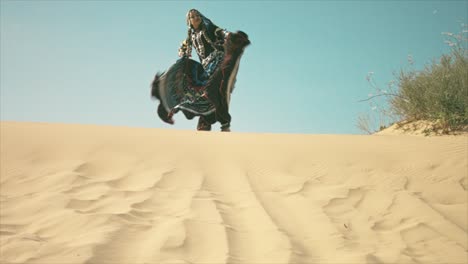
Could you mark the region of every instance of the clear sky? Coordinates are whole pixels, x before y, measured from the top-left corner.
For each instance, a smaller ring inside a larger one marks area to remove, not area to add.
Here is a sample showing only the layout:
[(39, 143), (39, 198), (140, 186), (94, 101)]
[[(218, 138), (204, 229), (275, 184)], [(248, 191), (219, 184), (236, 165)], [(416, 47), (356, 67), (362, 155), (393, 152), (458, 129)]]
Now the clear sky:
[[(231, 101), (232, 131), (244, 132), (335, 134), (363, 134), (355, 125), (360, 114), (372, 111), (368, 103), (357, 102), (373, 91), (365, 77), (372, 71), (377, 83), (383, 87), (395, 79), (393, 73), (408, 67), (408, 55), (412, 56), (415, 69), (421, 69), (433, 59), (450, 51), (441, 32), (459, 32), (462, 23), (467, 23), (468, 1), (213, 1), (1, 1), (0, 84), (0, 119), (5, 120), (74, 123), (195, 130), (197, 119), (186, 120), (182, 113), (176, 114), (174, 126), (163, 123), (156, 114), (157, 101), (150, 99), (150, 85), (156, 72), (165, 70), (178, 59), (177, 50), (186, 33), (185, 14), (191, 8), (197, 9), (219, 26), (230, 31), (242, 30), (248, 34), (252, 43), (244, 52)], [(218, 123), (213, 130), (220, 130)]]

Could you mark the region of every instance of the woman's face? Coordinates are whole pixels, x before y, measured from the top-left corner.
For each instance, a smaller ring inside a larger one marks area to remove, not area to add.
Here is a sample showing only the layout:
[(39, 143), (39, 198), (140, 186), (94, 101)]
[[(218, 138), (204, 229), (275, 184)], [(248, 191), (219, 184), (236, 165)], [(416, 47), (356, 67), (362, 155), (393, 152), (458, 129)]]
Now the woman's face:
[(189, 14), (189, 20), (191, 24), (194, 29), (198, 29), (199, 26), (201, 22), (201, 18), (198, 12), (196, 11), (191, 11)]

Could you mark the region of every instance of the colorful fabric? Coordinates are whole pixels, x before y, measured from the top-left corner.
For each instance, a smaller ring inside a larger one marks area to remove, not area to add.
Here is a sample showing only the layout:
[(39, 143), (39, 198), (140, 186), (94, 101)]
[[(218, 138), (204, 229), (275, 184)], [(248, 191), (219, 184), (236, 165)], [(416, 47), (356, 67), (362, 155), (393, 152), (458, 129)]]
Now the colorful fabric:
[(185, 110), (196, 115), (208, 115), (214, 111), (214, 105), (204, 96), (206, 84), (208, 80), (208, 76), (201, 64), (191, 59), (185, 57), (180, 59), (174, 64), (163, 74), (159, 78), (159, 93), (161, 101), (166, 111), (169, 113), (175, 114), (180, 110)]
[(178, 60), (165, 72), (156, 74), (152, 84), (151, 95), (160, 101), (158, 108), (158, 115), (165, 122), (172, 124), (174, 123), (172, 116), (181, 110), (187, 118), (191, 119), (195, 116), (202, 116), (210, 123), (220, 122), (224, 129), (229, 129), (231, 118), (229, 111), (230, 96), (234, 88), (235, 83), (241, 57), (246, 46), (250, 44), (248, 37), (245, 33), (239, 31), (228, 36), (224, 47), (225, 49), (224, 55), (212, 60), (206, 69), (214, 69), (213, 73), (205, 71), (201, 63), (185, 57)]

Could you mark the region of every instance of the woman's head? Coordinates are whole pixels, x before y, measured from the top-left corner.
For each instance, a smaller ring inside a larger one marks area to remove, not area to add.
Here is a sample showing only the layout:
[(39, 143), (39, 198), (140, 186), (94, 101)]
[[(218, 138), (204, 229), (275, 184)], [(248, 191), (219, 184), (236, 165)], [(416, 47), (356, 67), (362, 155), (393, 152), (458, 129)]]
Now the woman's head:
[(190, 9), (192, 10), (189, 10), (186, 16), (187, 25), (192, 28), (196, 29), (200, 28), (199, 27), (202, 23), (202, 15), (199, 11), (195, 9)]

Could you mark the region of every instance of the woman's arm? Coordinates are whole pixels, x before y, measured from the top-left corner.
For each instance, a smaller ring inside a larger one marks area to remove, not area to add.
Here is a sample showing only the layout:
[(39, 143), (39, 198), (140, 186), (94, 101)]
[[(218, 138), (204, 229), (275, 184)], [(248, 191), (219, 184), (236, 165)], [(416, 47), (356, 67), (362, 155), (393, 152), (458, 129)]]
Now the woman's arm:
[(225, 29), (224, 29), (217, 27), (216, 28), (214, 33), (217, 38), (217, 39), (224, 40), (227, 36), (228, 35), (231, 33)]
[(189, 39), (185, 39), (181, 44), (178, 50), (178, 53), (179, 57), (188, 56), (186, 57), (191, 57), (192, 46), (191, 45), (188, 40)]

